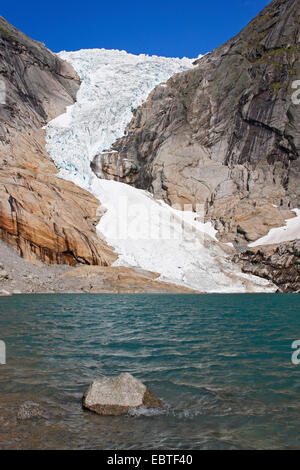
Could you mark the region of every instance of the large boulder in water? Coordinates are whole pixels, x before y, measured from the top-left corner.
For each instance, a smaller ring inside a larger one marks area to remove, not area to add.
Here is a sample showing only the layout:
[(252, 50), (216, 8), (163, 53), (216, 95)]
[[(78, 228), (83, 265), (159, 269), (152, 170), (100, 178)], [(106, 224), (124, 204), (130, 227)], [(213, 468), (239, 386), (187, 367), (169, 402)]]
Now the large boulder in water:
[(105, 377), (94, 381), (89, 388), (83, 397), (83, 407), (100, 415), (112, 415), (116, 416), (128, 413), (129, 409), (145, 407), (148, 408), (161, 408), (164, 406), (163, 402), (156, 397), (143, 383), (128, 373), (121, 373), (118, 377), (112, 378)]

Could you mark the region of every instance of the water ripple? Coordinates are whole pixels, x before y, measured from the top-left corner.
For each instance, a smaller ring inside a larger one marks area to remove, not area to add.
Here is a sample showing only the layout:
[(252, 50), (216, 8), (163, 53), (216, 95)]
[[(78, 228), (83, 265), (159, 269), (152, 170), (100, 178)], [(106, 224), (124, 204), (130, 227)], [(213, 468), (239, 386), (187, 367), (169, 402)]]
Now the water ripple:
[[(291, 365), (291, 342), (300, 337), (299, 296), (293, 295), (150, 295), (34, 295), (0, 298), (0, 336), (7, 344), (7, 366), (1, 366), (0, 437), (0, 448), (115, 449), (236, 449), (299, 448), (298, 438), (300, 417), (299, 390), (300, 367)], [(100, 417), (81, 409), (81, 396), (93, 378), (105, 375), (113, 376), (122, 372), (129, 372), (142, 379), (150, 389), (167, 404), (163, 410), (131, 410), (127, 417)], [(39, 401), (49, 412), (49, 418), (46, 422), (19, 424), (16, 419), (16, 410), (19, 404), (27, 400)]]

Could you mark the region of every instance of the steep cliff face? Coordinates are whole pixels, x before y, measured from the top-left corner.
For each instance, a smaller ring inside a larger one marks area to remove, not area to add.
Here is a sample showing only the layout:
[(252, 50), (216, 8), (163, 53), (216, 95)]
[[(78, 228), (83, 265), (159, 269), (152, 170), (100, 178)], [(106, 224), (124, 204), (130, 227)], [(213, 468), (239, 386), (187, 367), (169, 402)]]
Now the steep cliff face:
[(142, 106), (137, 109), (124, 137), (120, 139), (105, 153), (95, 157), (92, 167), (96, 173), (149, 190), (158, 198), (162, 198), (170, 204), (204, 204), (207, 218), (213, 221), (222, 241), (244, 245), (265, 235), (272, 227), (283, 225), (286, 218), (294, 216), (288, 210), (300, 205), (300, 129), (300, 106), (293, 102), (292, 96), (295, 91), (291, 86), (300, 76), (300, 0), (274, 0), (239, 34), (224, 45), (197, 61), (194, 69), (175, 75), (165, 84), (157, 87)]
[(74, 265), (78, 262), (89, 264), (109, 264), (115, 257), (111, 249), (97, 238), (95, 227), (99, 219), (97, 212), (98, 202), (92, 195), (78, 187), (57, 177), (57, 169), (45, 150), (45, 132), (42, 128), (47, 122), (63, 112), (67, 106), (73, 104), (80, 85), (79, 79), (71, 65), (61, 60), (41, 43), (35, 42), (13, 27), (0, 17), (0, 81), (1, 89), (0, 112), (0, 237), (17, 249), (20, 254), (30, 260), (41, 260), (51, 263), (63, 263)]

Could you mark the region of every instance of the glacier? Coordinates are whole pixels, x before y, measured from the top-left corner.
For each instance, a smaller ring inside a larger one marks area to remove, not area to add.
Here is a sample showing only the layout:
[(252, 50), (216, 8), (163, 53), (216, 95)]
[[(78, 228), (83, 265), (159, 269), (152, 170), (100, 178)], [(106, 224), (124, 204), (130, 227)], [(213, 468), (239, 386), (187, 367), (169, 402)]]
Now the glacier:
[(131, 120), (133, 110), (142, 103), (156, 86), (168, 86), (164, 84), (172, 75), (193, 67), (193, 59), (166, 58), (155, 56), (129, 54), (125, 51), (98, 49), (70, 52), (64, 51), (58, 54), (60, 58), (71, 63), (81, 79), (81, 84), (75, 104), (67, 108), (66, 112), (50, 122), (46, 127), (46, 148), (59, 170), (59, 176), (71, 181), (90, 192), (99, 200), (99, 214), (101, 218), (97, 228), (100, 237), (105, 239), (109, 245), (113, 247), (118, 255), (115, 265), (137, 267), (160, 274), (160, 280), (186, 286), (201, 292), (259, 292), (274, 291), (275, 287), (265, 280), (241, 273), (238, 267), (230, 262), (224, 245), (217, 241), (216, 232), (209, 222), (205, 224), (200, 210), (198, 214), (191, 210), (183, 211), (170, 207), (162, 201), (155, 200), (151, 194), (119, 182), (97, 178), (90, 168), (90, 163), (95, 155), (110, 147), (115, 140), (124, 135), (126, 126)]

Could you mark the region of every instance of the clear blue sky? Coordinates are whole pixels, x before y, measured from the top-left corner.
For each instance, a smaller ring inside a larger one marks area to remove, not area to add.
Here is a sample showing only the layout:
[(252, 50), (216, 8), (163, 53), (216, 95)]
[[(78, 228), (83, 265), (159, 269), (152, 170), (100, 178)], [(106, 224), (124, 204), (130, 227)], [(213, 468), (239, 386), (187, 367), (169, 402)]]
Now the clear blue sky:
[(1, 6), (0, 15), (5, 17), (8, 21), (34, 39), (42, 41), (54, 52), (62, 50), (77, 50), (83, 48), (92, 48), (123, 49), (132, 53), (144, 53), (168, 56), (178, 56), (197, 57), (199, 53), (205, 53), (220, 45), (237, 33), (263, 8), (270, 2), (266, 0), (217, 0), (213, 1), (175, 0), (130, 1), (73, 0), (46, 0), (17, 0), (13, 2), (5, 1)]

